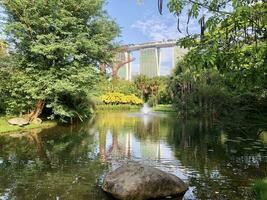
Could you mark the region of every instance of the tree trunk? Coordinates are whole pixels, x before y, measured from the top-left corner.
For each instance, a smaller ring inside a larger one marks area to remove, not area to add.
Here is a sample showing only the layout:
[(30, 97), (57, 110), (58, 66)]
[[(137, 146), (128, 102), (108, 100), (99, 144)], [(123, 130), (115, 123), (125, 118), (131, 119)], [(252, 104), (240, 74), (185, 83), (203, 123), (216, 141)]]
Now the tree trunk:
[(202, 97), (199, 93), (199, 108), (201, 113), (203, 113), (203, 108), (202, 101)]
[(204, 111), (206, 115), (208, 111), (208, 98), (206, 94), (204, 98), (205, 100), (204, 104), (205, 108), (204, 107), (205, 111)]
[(101, 73), (106, 73), (106, 64), (102, 63), (99, 65), (99, 69)]
[(28, 116), (29, 120), (29, 122), (34, 122), (38, 121), (37, 119), (42, 113), (45, 103), (43, 100), (39, 100), (36, 104), (36, 105), (34, 109)]

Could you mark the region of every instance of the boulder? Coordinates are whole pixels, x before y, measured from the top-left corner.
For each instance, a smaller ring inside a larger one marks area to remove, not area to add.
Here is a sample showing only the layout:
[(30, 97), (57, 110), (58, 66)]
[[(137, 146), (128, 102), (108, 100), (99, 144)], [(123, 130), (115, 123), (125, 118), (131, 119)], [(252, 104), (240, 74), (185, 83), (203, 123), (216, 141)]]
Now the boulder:
[(184, 183), (181, 179), (174, 175), (170, 174), (158, 169), (144, 165), (135, 163), (133, 164), (126, 164), (107, 174), (102, 185), (102, 189), (109, 194), (118, 199), (125, 200), (138, 200), (153, 199), (162, 198), (169, 197), (167, 198), (182, 196), (188, 188), (188, 185)]
[(13, 119), (9, 119), (8, 122), (9, 124), (14, 125), (23, 126), (29, 124), (29, 120), (28, 120), (24, 118), (11, 118)]

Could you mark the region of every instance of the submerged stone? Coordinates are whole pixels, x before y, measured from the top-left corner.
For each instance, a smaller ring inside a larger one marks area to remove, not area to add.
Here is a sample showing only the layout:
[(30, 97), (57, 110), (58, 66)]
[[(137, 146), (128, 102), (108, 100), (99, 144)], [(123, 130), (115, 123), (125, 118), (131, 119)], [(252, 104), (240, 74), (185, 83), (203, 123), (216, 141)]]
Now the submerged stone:
[(13, 119), (9, 119), (8, 122), (9, 124), (13, 125), (24, 126), (28, 124), (29, 124), (29, 120), (24, 118), (11, 118)]
[(161, 170), (148, 166), (135, 163), (136, 164), (126, 164), (107, 174), (104, 180), (102, 188), (104, 191), (110, 194), (114, 197), (118, 199), (125, 200), (141, 200), (161, 198), (182, 196), (188, 188), (188, 185), (184, 183), (181, 179), (172, 174), (167, 173)]

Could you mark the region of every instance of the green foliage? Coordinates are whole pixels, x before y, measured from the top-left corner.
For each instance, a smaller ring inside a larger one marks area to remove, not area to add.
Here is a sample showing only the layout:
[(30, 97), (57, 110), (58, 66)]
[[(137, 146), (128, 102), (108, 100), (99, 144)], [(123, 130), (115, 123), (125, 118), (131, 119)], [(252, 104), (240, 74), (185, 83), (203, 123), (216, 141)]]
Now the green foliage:
[(11, 78), (5, 90), (10, 97), (7, 101), (7, 112), (12, 113), (25, 113), (32, 110), (38, 101), (44, 101), (46, 104), (46, 110), (51, 112), (50, 118), (60, 117), (63, 120), (79, 117), (81, 119), (86, 117), (90, 114), (87, 109), (88, 103), (87, 95), (95, 86), (97, 74), (95, 68), (98, 62), (108, 62), (113, 57), (111, 52), (113, 38), (118, 35), (118, 27), (113, 21), (109, 20), (103, 8), (104, 0), (82, 0), (78, 2), (75, 0), (59, 1), (38, 1), (33, 4), (31, 0), (27, 0), (23, 1), (19, 0), (1, 0), (0, 3), (5, 9), (9, 17), (6, 27), (6, 31), (9, 38), (15, 48), (18, 61), (12, 68), (4, 71)]
[(267, 198), (267, 179), (262, 179), (264, 180), (259, 180), (255, 181), (255, 182), (252, 187), (252, 191), (255, 193), (256, 197), (257, 200), (266, 200)]
[(154, 111), (165, 112), (175, 112), (175, 110), (172, 105), (166, 105), (168, 104), (164, 105), (160, 104), (154, 107), (153, 108)]
[(128, 81), (119, 79), (114, 79), (110, 80), (106, 78), (108, 77), (103, 76), (99, 82), (97, 86), (98, 90), (97, 89), (98, 94), (95, 95), (100, 95), (108, 93), (112, 93), (112, 92), (125, 94), (126, 95), (133, 94), (138, 95), (138, 90), (133, 82)]
[[(180, 45), (190, 50), (181, 63), (177, 67), (176, 72), (172, 80), (171, 86), (176, 104), (180, 109), (190, 111), (194, 107), (194, 111), (209, 110), (217, 113), (223, 111), (232, 111), (233, 107), (240, 107), (240, 110), (256, 111), (257, 112), (267, 111), (266, 107), (267, 97), (267, 63), (267, 47), (266, 38), (267, 18), (266, 14), (267, 6), (263, 2), (253, 3), (244, 0), (222, 1), (189, 1), (171, 0), (169, 4), (170, 11), (180, 17), (185, 6), (189, 6), (188, 19), (195, 19), (199, 20), (201, 27), (200, 34), (189, 35), (179, 40)], [(201, 16), (199, 10), (205, 10), (209, 13), (209, 17)], [(230, 13), (226, 10), (227, 7), (232, 8)]]
[(0, 40), (0, 84), (0, 114), (5, 114), (6, 104), (5, 100), (6, 102), (7, 95), (6, 86), (10, 79), (10, 74), (8, 71), (10, 70), (10, 66), (11, 66), (14, 59), (12, 59), (12, 56), (8, 55), (7, 50), (7, 45), (5, 41)]
[(225, 112), (227, 111), (227, 106), (224, 105), (229, 101), (230, 95), (227, 89), (224, 85), (224, 78), (219, 74), (218, 70), (214, 69), (210, 69), (196, 70), (192, 68), (185, 62), (182, 62), (177, 65), (174, 75), (171, 79), (169, 87), (171, 88), (174, 103), (182, 115), (195, 114), (207, 114), (211, 113), (213, 114)]
[(167, 104), (170, 103), (171, 99), (170, 100), (169, 92), (167, 88), (168, 77), (157, 77), (149, 78), (144, 75), (140, 75), (135, 78), (134, 82), (139, 91), (140, 96), (144, 99), (144, 101), (149, 103), (152, 107), (153, 106), (159, 103), (163, 104)]

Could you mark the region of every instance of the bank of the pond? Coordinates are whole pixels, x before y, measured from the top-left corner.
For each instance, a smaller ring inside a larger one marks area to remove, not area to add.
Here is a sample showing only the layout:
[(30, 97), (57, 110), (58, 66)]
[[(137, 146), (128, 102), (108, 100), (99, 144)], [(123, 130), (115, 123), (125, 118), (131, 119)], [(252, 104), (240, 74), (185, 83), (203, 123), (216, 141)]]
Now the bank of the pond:
[[(102, 105), (97, 105), (96, 108), (97, 111), (114, 110), (119, 111), (139, 110), (144, 106), (140, 105), (136, 105), (120, 104), (116, 105), (100, 104)], [(172, 105), (167, 105), (159, 104), (161, 105), (157, 105), (151, 108), (153, 111), (162, 112), (176, 112)]]
[(157, 105), (151, 109), (153, 109), (153, 111), (164, 112), (176, 112), (176, 111), (173, 107), (172, 105), (165, 105), (159, 104), (161, 105)]
[(26, 130), (38, 128), (48, 128), (53, 127), (57, 125), (57, 123), (53, 121), (44, 121), (43, 123), (39, 124), (30, 124), (23, 127), (15, 126), (9, 124), (7, 120), (11, 117), (0, 117), (0, 134), (3, 134), (11, 132)]
[(123, 104), (113, 105), (104, 104), (100, 105), (97, 105), (96, 108), (97, 111), (108, 110), (138, 110), (142, 108), (142, 106), (140, 105), (133, 105)]

